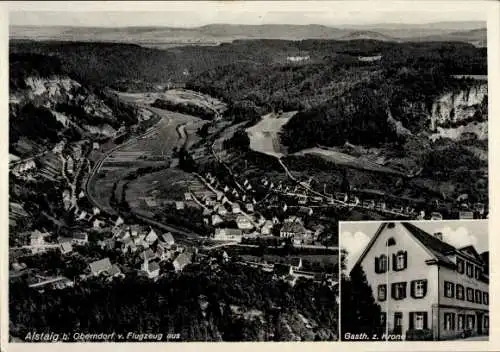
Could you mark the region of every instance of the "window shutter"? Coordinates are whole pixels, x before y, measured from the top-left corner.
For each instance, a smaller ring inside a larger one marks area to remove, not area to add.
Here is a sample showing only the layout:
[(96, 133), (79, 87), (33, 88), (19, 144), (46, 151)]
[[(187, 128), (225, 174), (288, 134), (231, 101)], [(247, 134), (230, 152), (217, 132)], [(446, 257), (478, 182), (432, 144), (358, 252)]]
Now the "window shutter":
[(393, 271), (397, 271), (397, 259), (396, 254), (392, 254), (392, 269)]
[(422, 297), (425, 297), (427, 293), (427, 280), (423, 280), (423, 293)]
[(404, 254), (404, 264), (403, 268), (406, 269), (407, 267), (407, 251), (405, 251)]
[(375, 273), (380, 273), (379, 266), (379, 258), (377, 257), (375, 257)]
[(403, 293), (402, 298), (406, 298), (407, 296), (407, 283), (405, 282), (402, 284), (403, 288)]
[(451, 283), (449, 284), (451, 288), (451, 298), (454, 298), (455, 294), (455, 287), (454, 283)]
[(395, 284), (391, 284), (391, 296), (394, 300), (395, 298), (396, 285)]
[(410, 312), (409, 315), (409, 328), (410, 330), (414, 328), (414, 312)]
[(424, 329), (428, 329), (428, 325), (427, 312), (423, 312), (423, 327)]
[(411, 293), (411, 297), (416, 298), (416, 291), (415, 293), (416, 285), (416, 281), (411, 281), (411, 285), (410, 289)]

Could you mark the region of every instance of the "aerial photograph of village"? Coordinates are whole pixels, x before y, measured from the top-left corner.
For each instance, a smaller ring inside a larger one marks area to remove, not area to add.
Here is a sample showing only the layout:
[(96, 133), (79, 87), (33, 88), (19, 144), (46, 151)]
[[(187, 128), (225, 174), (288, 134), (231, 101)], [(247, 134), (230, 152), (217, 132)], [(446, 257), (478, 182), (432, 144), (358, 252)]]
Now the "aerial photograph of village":
[(258, 10), (235, 16), (236, 10), (216, 17), (190, 16), (195, 11), (211, 11), (213, 4), (204, 2), (173, 12), (31, 12), (20, 7), (9, 15), (9, 342), (328, 341), (339, 341), (339, 289), (343, 264), (339, 243), (339, 221), (482, 219), (488, 218), (488, 101), (486, 21), (470, 12), (451, 22), (437, 12), (434, 16), (401, 15), (395, 23), (383, 23), (368, 12), (355, 20), (338, 10), (323, 9), (328, 16), (313, 12), (304, 20), (295, 12), (260, 10), (268, 14), (262, 24)]

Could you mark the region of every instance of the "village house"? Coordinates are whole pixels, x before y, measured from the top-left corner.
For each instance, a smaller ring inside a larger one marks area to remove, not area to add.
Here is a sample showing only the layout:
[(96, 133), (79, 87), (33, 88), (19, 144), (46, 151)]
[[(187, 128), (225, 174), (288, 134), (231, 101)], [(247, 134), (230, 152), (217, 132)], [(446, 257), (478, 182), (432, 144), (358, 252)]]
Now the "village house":
[(185, 206), (184, 203), (185, 202), (180, 201), (176, 201), (175, 204), (176, 211), (177, 210), (183, 210)]
[(219, 228), (215, 230), (214, 239), (215, 240), (228, 241), (232, 241), (241, 242), (243, 235), (243, 233), (241, 229), (224, 228)]
[(156, 233), (153, 229), (150, 229), (149, 233), (145, 236), (144, 241), (150, 246), (156, 241), (158, 240), (158, 237)]
[(245, 206), (247, 212), (252, 213), (254, 212), (254, 207), (252, 203), (246, 203)]
[(152, 260), (156, 258), (156, 257), (155, 253), (150, 249), (147, 250), (142, 253), (143, 258), (143, 262), (141, 266), (141, 270), (146, 273), (148, 278), (152, 279), (157, 277), (159, 276), (160, 268), (159, 264), (156, 261)]
[(95, 219), (93, 223), (93, 228), (96, 229), (100, 229), (105, 225), (105, 221), (100, 219)]
[(211, 222), (213, 226), (216, 226), (223, 222), (223, 220), (219, 215), (215, 214), (211, 216)]
[(76, 245), (86, 245), (88, 242), (88, 235), (87, 233), (79, 232), (80, 233), (75, 233), (73, 234), (72, 243)]
[(245, 230), (250, 230), (254, 227), (252, 223), (248, 218), (243, 215), (239, 215), (238, 217), (237, 215), (236, 221), (238, 228), (238, 229)]
[(224, 205), (218, 204), (214, 209), (217, 213), (218, 215), (223, 216), (227, 215), (227, 210)]
[(98, 142), (93, 142), (93, 150), (99, 150), (100, 148), (100, 146)]
[(261, 230), (261, 234), (264, 235), (269, 235), (273, 232), (272, 231), (274, 225), (272, 221), (270, 220), (266, 220), (262, 226)]
[(73, 249), (71, 242), (67, 241), (60, 244), (60, 248), (61, 254), (65, 255), (71, 253)]
[(167, 232), (167, 233), (162, 234), (162, 241), (168, 245), (169, 246), (171, 246), (175, 244), (175, 241), (173, 236), (171, 232)]
[(184, 199), (187, 201), (189, 201), (193, 200), (192, 195), (191, 193), (187, 192), (185, 193), (184, 194)]
[(190, 264), (192, 259), (190, 254), (188, 253), (180, 253), (172, 263), (176, 272), (179, 272), (183, 270), (183, 269), (186, 265)]
[(46, 249), (44, 246), (47, 244), (45, 240), (45, 237), (47, 237), (51, 235), (48, 233), (43, 233), (38, 230), (36, 230), (31, 233), (30, 238), (30, 242), (31, 250), (33, 254), (44, 252)]
[(231, 206), (232, 212), (233, 214), (237, 214), (241, 213), (241, 209), (239, 204), (235, 202), (234, 203), (233, 202)]
[(112, 265), (109, 258), (106, 258), (93, 262), (89, 264), (90, 271), (93, 276), (97, 276), (101, 274), (106, 273), (106, 274), (110, 272), (112, 268)]
[(485, 270), (486, 265), (473, 246), (457, 248), (444, 241), (441, 233), (429, 234), (412, 224), (404, 222), (384, 222), (380, 226), (359, 258), (355, 266), (361, 266), (365, 273), (367, 281), (373, 289), (375, 297), (382, 310), (381, 319), (390, 333), (406, 335), (407, 339), (417, 334), (427, 336), (435, 340), (443, 340), (469, 335), (487, 335), (489, 331), (489, 278)]

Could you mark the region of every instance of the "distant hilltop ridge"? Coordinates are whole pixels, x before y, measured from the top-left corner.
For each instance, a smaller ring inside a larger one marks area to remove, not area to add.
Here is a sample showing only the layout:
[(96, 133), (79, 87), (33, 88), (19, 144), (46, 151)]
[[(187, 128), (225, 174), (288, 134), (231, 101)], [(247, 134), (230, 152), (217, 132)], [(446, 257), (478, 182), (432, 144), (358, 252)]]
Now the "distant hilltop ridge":
[(389, 41), (458, 41), (471, 43), (477, 46), (486, 46), (486, 22), (443, 22), (423, 24), (395, 24), (351, 25), (340, 25), (336, 27), (321, 25), (265, 24), (261, 25), (211, 24), (198, 27), (162, 27), (158, 26), (113, 28), (109, 27), (32, 26), (10, 26), (10, 39), (18, 39), (77, 41), (93, 41), (141, 44), (151, 46), (160, 46), (165, 43), (174, 44), (216, 44), (241, 39), (273, 39), (292, 40), (315, 39), (349, 40), (366, 39)]

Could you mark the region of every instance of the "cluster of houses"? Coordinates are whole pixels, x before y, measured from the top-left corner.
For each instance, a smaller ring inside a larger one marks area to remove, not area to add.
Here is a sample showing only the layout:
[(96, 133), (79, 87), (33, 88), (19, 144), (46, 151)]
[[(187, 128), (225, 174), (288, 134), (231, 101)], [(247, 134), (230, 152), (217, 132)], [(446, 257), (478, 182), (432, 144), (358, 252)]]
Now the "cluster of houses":
[(334, 275), (319, 272), (315, 272), (303, 270), (302, 258), (298, 257), (295, 257), (290, 259), (288, 263), (278, 263), (256, 262), (247, 261), (243, 262), (239, 262), (239, 264), (259, 269), (265, 272), (273, 273), (273, 280), (281, 280), (287, 282), (289, 285), (294, 286), (299, 278), (311, 279), (316, 282), (324, 282), (332, 288), (338, 283), (334, 279)]

